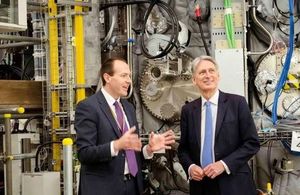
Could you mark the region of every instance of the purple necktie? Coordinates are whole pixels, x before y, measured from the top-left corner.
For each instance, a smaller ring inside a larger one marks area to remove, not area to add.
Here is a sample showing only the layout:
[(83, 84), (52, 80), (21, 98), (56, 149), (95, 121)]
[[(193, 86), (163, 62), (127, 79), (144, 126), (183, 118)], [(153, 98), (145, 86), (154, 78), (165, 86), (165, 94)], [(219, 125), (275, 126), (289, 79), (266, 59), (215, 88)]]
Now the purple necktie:
[[(137, 163), (135, 155), (135, 152), (132, 150), (125, 150), (127, 160), (130, 174), (133, 176), (136, 176), (138, 170)], [(117, 118), (117, 120), (119, 124), (120, 129), (121, 129), (123, 135), (127, 130), (128, 132), (128, 128), (126, 122), (125, 122), (123, 113), (121, 108), (117, 100), (114, 104), (116, 112)]]

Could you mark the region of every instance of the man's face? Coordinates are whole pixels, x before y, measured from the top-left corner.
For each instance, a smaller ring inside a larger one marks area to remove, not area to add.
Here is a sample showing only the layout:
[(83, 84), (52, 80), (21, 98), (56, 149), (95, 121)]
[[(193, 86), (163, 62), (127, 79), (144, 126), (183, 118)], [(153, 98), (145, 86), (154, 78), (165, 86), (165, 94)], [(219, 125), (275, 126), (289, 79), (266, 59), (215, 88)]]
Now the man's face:
[(207, 93), (213, 92), (217, 89), (219, 80), (219, 73), (214, 64), (211, 62), (207, 60), (202, 60), (198, 65), (193, 75), (193, 83), (199, 87), (200, 92)]
[(106, 85), (107, 86), (110, 93), (114, 98), (117, 98), (127, 96), (128, 89), (131, 83), (131, 72), (128, 64), (122, 61), (118, 60), (116, 60), (115, 62), (114, 60), (113, 71), (113, 75), (111, 76), (107, 74), (105, 74), (106, 82), (107, 82)]

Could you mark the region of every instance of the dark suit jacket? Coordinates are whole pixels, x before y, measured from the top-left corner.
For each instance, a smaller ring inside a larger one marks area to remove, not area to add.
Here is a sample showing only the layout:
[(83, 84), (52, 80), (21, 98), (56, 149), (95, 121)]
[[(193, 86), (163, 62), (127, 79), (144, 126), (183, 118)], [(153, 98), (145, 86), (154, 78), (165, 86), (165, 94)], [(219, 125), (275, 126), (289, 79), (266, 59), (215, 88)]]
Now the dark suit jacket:
[[(215, 156), (215, 161), (223, 160), (226, 164), (231, 172), (230, 176), (225, 172), (214, 179), (219, 189), (221, 195), (252, 195), (256, 194), (254, 185), (251, 174), (251, 171), (247, 163), (252, 156), (259, 150), (259, 142), (256, 128), (245, 98), (241, 96), (220, 92), (218, 103), (217, 119), (216, 123), (214, 152)], [(181, 137), (178, 154), (181, 164), (188, 175), (188, 169), (191, 164), (195, 164), (201, 166), (200, 162), (201, 132), (201, 97), (183, 106), (181, 116)], [(192, 180), (190, 182), (190, 194), (195, 194), (200, 191), (205, 189), (203, 182), (199, 182)]]
[[(113, 116), (110, 108), (101, 91), (100, 91), (84, 100), (77, 105), (75, 116), (75, 128), (77, 132), (77, 139), (76, 141), (78, 153), (78, 157), (81, 164), (79, 194), (84, 195), (114, 195), (119, 194), (121, 185), (124, 177), (125, 151), (119, 151), (118, 156), (114, 157), (111, 156), (110, 142), (117, 139), (122, 135)], [(122, 105), (126, 114), (130, 127), (134, 126), (138, 127), (134, 108), (132, 104), (125, 100), (121, 100)], [(142, 184), (141, 163), (140, 153), (136, 151), (136, 156), (139, 170), (136, 177), (137, 189), (141, 193), (143, 188)]]

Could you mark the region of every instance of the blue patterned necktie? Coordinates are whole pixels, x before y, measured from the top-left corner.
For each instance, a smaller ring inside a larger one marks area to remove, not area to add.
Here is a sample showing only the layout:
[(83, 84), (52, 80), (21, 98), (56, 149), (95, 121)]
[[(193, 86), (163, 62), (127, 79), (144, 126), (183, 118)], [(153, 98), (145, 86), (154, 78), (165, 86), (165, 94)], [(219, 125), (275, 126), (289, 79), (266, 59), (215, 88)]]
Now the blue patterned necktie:
[[(133, 150), (125, 150), (125, 152), (127, 160), (129, 171), (132, 176), (136, 176), (136, 175), (138, 171), (137, 163), (135, 153)], [(119, 124), (120, 129), (122, 132), (123, 135), (128, 129), (127, 125), (124, 119), (124, 115), (120, 106), (117, 100), (114, 104), (116, 112), (117, 118), (117, 120)]]
[(212, 163), (213, 161), (212, 144), (213, 138), (212, 117), (211, 104), (208, 100), (205, 104), (206, 108), (206, 112), (205, 127), (205, 131), (204, 142), (202, 152), (202, 163), (201, 163), (203, 168)]

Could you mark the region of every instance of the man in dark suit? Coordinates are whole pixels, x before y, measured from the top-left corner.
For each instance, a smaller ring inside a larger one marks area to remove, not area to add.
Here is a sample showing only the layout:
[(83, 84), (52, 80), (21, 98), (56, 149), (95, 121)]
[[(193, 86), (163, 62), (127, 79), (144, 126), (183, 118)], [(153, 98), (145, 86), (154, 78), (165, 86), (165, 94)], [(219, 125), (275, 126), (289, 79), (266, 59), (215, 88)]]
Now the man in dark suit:
[(214, 59), (208, 56), (202, 56), (197, 58), (192, 62), (193, 82), (199, 89), (201, 97), (183, 106), (181, 114), (181, 139), (178, 151), (179, 159), (190, 179), (190, 195), (253, 195), (257, 194), (250, 169), (247, 163), (252, 156), (256, 154), (260, 147), (255, 125), (246, 101), (244, 97), (237, 95), (221, 92), (218, 88), (219, 77), (218, 66)]
[(126, 96), (131, 83), (131, 72), (127, 63), (122, 58), (114, 58), (108, 60), (102, 64), (100, 72), (103, 85), (100, 91), (81, 102), (76, 106), (75, 121), (75, 127), (77, 134), (77, 138), (76, 142), (78, 151), (78, 157), (81, 164), (80, 177), (79, 194), (84, 195), (137, 195), (142, 193), (143, 189), (142, 183), (141, 162), (141, 158), (140, 151), (143, 150), (144, 158), (152, 158), (153, 151), (170, 148), (169, 144), (175, 143), (175, 137), (172, 129), (162, 134), (150, 133), (149, 143), (142, 149), (142, 144), (138, 134), (136, 117), (134, 107), (127, 100), (119, 98)]

